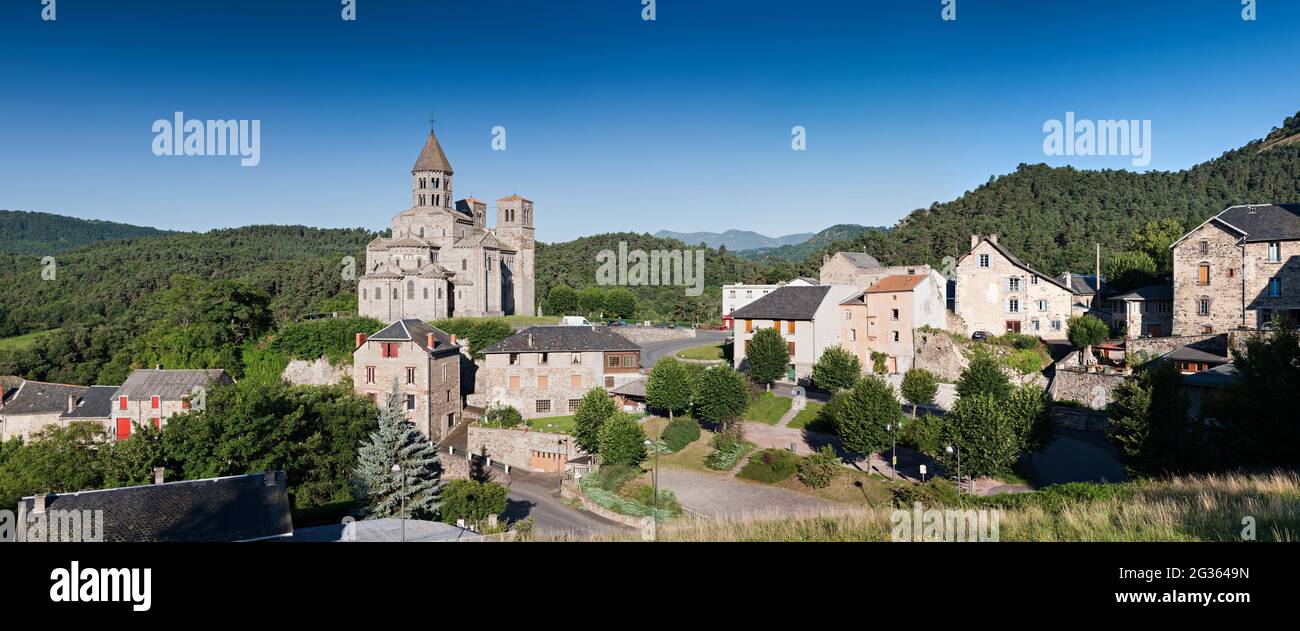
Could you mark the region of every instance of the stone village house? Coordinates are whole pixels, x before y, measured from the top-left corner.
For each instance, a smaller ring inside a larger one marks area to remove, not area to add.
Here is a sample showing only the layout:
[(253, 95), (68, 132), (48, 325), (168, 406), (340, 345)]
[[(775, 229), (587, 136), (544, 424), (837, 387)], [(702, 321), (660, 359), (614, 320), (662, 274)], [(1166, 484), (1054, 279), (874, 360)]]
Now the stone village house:
[(404, 318), (371, 335), (358, 332), (353, 356), (354, 366), (353, 381), (355, 394), (369, 397), (382, 407), (395, 383), (402, 398), (406, 419), (434, 443), (442, 441), (461, 419), (463, 410), (461, 386), (462, 348), (455, 337), (421, 320)]
[(469, 404), (484, 407), (496, 403), (509, 405), (519, 410), (525, 419), (572, 414), (585, 393), (594, 387), (612, 391), (630, 382), (641, 379), (640, 364), (641, 347), (616, 332), (615, 328), (603, 326), (534, 326), (519, 331), (484, 350), (484, 360), (475, 377), (475, 390)]
[(1188, 335), (1225, 332), (1235, 329), (1260, 329), (1276, 314), (1292, 326), (1300, 325), (1300, 205), (1248, 205), (1230, 207), (1196, 227), (1171, 245), (1173, 257), (1173, 335)]
[(972, 235), (970, 250), (957, 259), (955, 270), (956, 280), (954, 311), (963, 321), (966, 336), (980, 330), (996, 335), (1008, 332), (1023, 333), (1049, 339), (1063, 339), (1066, 335), (1066, 326), (1075, 297), (1073, 290), (1056, 279), (1031, 268), (998, 243), (998, 234), (984, 236)]
[(883, 354), (885, 373), (901, 373), (911, 369), (914, 355), (914, 330), (920, 327), (930, 327), (942, 330), (946, 325), (947, 316), (942, 294), (936, 291), (934, 278), (930, 274), (888, 276), (840, 303), (840, 338), (842, 346), (857, 356), (865, 372), (873, 372), (875, 353)]

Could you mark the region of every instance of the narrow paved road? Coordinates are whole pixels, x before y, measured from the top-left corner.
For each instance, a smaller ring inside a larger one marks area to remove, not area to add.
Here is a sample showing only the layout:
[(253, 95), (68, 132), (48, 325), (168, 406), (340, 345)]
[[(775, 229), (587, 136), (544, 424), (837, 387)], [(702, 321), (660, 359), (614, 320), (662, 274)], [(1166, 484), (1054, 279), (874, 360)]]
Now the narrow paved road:
[(516, 469), (511, 472), (511, 480), (505, 517), (511, 522), (519, 521), (531, 516), (535, 521), (534, 530), (539, 534), (555, 535), (570, 534), (578, 536), (587, 536), (616, 531), (625, 527), (586, 511), (575, 509), (564, 503), (558, 496), (559, 476), (530, 473)]
[(726, 332), (717, 331), (698, 330), (696, 337), (647, 343), (642, 345), (641, 362), (641, 368), (651, 368), (658, 359), (664, 356), (670, 356), (681, 350), (691, 347), (713, 343), (721, 343), (726, 337)]

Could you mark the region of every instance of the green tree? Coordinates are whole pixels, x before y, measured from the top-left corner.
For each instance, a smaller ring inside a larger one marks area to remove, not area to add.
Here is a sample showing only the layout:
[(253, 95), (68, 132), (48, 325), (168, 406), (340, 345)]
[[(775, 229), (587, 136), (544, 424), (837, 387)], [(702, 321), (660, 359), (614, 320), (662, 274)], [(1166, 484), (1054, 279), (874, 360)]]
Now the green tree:
[(782, 335), (774, 328), (763, 328), (754, 333), (747, 346), (745, 359), (748, 374), (754, 382), (769, 387), (774, 382), (785, 376), (787, 367), (790, 361), (790, 356), (787, 344)]
[(606, 293), (598, 287), (592, 286), (587, 286), (578, 292), (578, 305), (583, 314), (589, 317), (595, 317), (603, 314), (606, 310), (606, 302), (605, 304)]
[(721, 428), (728, 428), (747, 410), (749, 403), (749, 389), (742, 375), (726, 364), (709, 367), (701, 375), (695, 409), (696, 417), (715, 424)]
[(1133, 475), (1157, 475), (1182, 471), (1192, 468), (1193, 463), (1188, 457), (1194, 450), (1197, 437), (1187, 417), (1188, 404), (1181, 393), (1181, 377), (1174, 365), (1167, 361), (1156, 361), (1137, 371), (1116, 388), (1109, 408), (1108, 437), (1120, 449), (1126, 466)]
[(812, 375), (812, 381), (817, 387), (833, 393), (845, 388), (849, 388), (861, 377), (862, 371), (861, 362), (857, 356), (840, 346), (829, 346), (821, 355), (813, 368)]
[(640, 425), (631, 415), (621, 412), (616, 412), (599, 429), (599, 451), (602, 465), (621, 465), (637, 466), (646, 459), (646, 437)]
[(404, 419), (402, 398), (395, 383), (378, 415), (378, 428), (359, 447), (356, 474), (361, 493), (364, 498), (368, 515), (375, 517), (388, 517), (399, 516), (420, 519), (431, 518), (437, 514), (442, 486), (439, 480), (442, 471), (435, 447)]
[(64, 427), (50, 426), (35, 434), (30, 441), (15, 448), (12, 440), (6, 450), (8, 454), (0, 468), (0, 499), (4, 506), (15, 506), (21, 497), (50, 492), (72, 492), (102, 487), (102, 467), (99, 447), (104, 439), (103, 428), (87, 423), (74, 423)]
[(1035, 384), (1026, 384), (1015, 389), (1008, 398), (1005, 405), (1006, 412), (1014, 427), (1019, 442), (1018, 449), (1031, 455), (1046, 449), (1054, 437), (1056, 425), (1050, 414), (1050, 403), (1043, 388)]
[(1148, 220), (1141, 229), (1133, 233), (1132, 239), (1135, 247), (1140, 251), (1148, 255), (1154, 263), (1154, 272), (1160, 274), (1167, 274), (1172, 272), (1172, 244), (1183, 236), (1185, 232), (1183, 225), (1177, 218), (1166, 217), (1156, 220)]
[[(942, 430), (945, 444), (953, 446), (960, 450), (960, 467), (962, 476), (973, 478), (998, 475), (1010, 472), (1019, 455), (1021, 440), (1017, 433), (1016, 424), (1005, 411), (1005, 401), (983, 391), (970, 396), (961, 397), (946, 417)], [(956, 452), (949, 454), (945, 452), (938, 454), (947, 471), (956, 473)]]
[(928, 370), (913, 368), (906, 372), (901, 383), (901, 393), (906, 401), (912, 404), (912, 418), (916, 419), (916, 407), (923, 405), (929, 405), (933, 403), (937, 394), (938, 386), (938, 379), (936, 375)]
[(573, 436), (577, 446), (589, 454), (599, 454), (600, 444), (599, 439), (601, 427), (618, 411), (614, 401), (603, 388), (596, 387), (589, 390), (582, 398), (575, 413)]
[(1101, 320), (1093, 315), (1086, 315), (1079, 316), (1071, 316), (1068, 320), (1067, 337), (1071, 343), (1080, 349), (1080, 364), (1092, 363), (1091, 346), (1097, 344), (1106, 339), (1109, 332), (1108, 326)]
[(632, 317), (637, 311), (637, 307), (638, 303), (635, 294), (623, 287), (616, 287), (608, 292), (605, 296), (604, 301), (604, 306), (608, 316), (612, 318), (621, 319)]
[(552, 286), (547, 295), (547, 310), (550, 314), (559, 316), (576, 314), (579, 309), (578, 292), (568, 285), (562, 283)]
[(492, 403), (486, 409), (483, 416), (483, 421), (485, 425), (496, 427), (511, 428), (516, 427), (523, 423), (523, 418), (520, 412), (514, 407), (504, 403)]
[(1159, 278), (1158, 264), (1147, 252), (1141, 251), (1134, 252), (1121, 252), (1109, 255), (1103, 260), (1102, 267), (1103, 278), (1110, 288), (1119, 291), (1127, 291), (1155, 283)]
[(507, 505), (508, 491), (504, 486), (495, 483), (464, 479), (450, 481), (442, 490), (439, 514), (440, 521), (453, 524), (462, 519), (469, 525), (480, 526), (492, 516), (498, 516), (504, 512)]
[(127, 440), (120, 440), (107, 443), (103, 446), (100, 454), (103, 472), (103, 486), (109, 488), (149, 484), (154, 480), (153, 469), (164, 465), (164, 457), (161, 442), (161, 431), (148, 424), (142, 425), (136, 424)]
[(867, 377), (859, 380), (850, 390), (841, 391), (832, 397), (842, 400), (834, 405), (837, 412), (834, 426), (846, 449), (857, 454), (868, 455), (882, 450), (891, 441), (887, 425), (900, 423), (903, 417), (901, 407), (896, 398), (892, 387), (879, 378)]
[(651, 408), (668, 411), (670, 420), (674, 418), (674, 413), (683, 411), (689, 408), (693, 392), (687, 371), (681, 363), (670, 357), (663, 357), (656, 362), (646, 381), (646, 402)]
[[(1300, 427), (1294, 410), (1278, 399), (1300, 391), (1300, 337), (1293, 328), (1275, 318), (1268, 324), (1265, 333), (1247, 339), (1245, 353), (1234, 353), (1234, 364), (1239, 377), (1228, 387), (1221, 400), (1212, 401), (1203, 415), (1215, 419), (1223, 425), (1220, 431), (1209, 439), (1220, 444), (1228, 465), (1293, 467), (1300, 466)], [(1199, 434), (1209, 434), (1209, 430), (1202, 429)]]
[(1009, 379), (993, 356), (987, 353), (977, 353), (972, 359), (965, 370), (961, 374), (956, 385), (958, 396), (962, 398), (979, 394), (988, 394), (997, 400), (1004, 400), (1010, 395), (1012, 388)]

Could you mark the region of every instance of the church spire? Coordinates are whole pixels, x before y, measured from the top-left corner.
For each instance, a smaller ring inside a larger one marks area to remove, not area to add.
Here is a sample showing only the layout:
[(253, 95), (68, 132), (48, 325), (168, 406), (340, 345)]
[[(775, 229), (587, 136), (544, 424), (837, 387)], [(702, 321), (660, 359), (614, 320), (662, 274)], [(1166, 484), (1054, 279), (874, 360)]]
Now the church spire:
[(434, 132), (431, 127), (427, 140), (412, 169), (412, 173), (423, 171), (441, 171), (449, 175), (454, 172)]

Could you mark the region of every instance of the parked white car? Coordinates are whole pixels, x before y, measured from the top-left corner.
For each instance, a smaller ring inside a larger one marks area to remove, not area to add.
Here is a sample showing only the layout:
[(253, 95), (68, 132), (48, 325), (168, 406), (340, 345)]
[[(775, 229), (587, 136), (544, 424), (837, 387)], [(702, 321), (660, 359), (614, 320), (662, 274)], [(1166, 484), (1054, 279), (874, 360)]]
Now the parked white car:
[(585, 317), (577, 316), (564, 316), (559, 324), (562, 326), (591, 326), (591, 324)]

